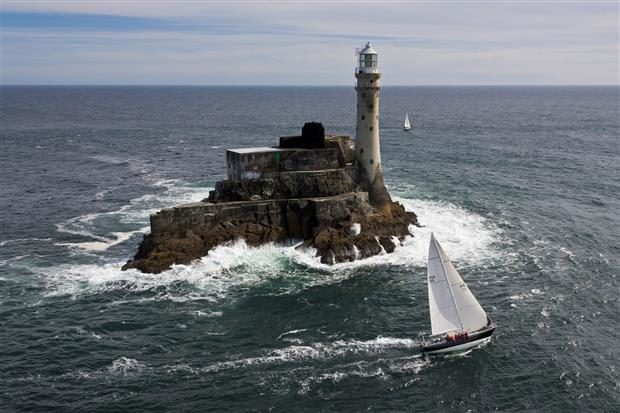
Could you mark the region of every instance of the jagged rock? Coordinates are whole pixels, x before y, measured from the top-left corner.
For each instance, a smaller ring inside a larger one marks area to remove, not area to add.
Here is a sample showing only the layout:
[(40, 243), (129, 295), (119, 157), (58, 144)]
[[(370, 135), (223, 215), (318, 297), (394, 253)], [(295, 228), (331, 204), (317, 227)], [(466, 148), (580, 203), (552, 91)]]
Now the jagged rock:
[[(392, 237), (402, 238), (409, 235), (409, 225), (418, 225), (415, 213), (405, 211), (400, 204), (392, 203), (392, 217), (388, 218), (372, 209), (368, 203), (366, 193), (355, 192), (327, 198), (272, 201), (228, 207), (218, 213), (221, 204), (195, 204), (189, 209), (203, 208), (203, 211), (213, 211), (212, 224), (206, 223), (198, 226), (195, 230), (183, 232), (173, 225), (163, 225), (158, 221), (168, 221), (172, 216), (171, 223), (180, 223), (179, 218), (182, 213), (174, 209), (164, 210), (152, 217), (152, 227), (161, 231), (146, 235), (134, 260), (128, 262), (122, 269), (135, 268), (145, 272), (156, 273), (169, 269), (172, 264), (186, 264), (207, 254), (210, 249), (229, 241), (244, 239), (249, 245), (256, 246), (270, 242), (282, 242), (289, 239), (302, 239), (306, 240), (299, 248), (314, 248), (323, 263), (331, 264), (365, 258), (385, 252), (392, 253), (395, 247)], [(354, 222), (360, 224), (361, 230), (357, 236), (349, 230)], [(226, 221), (218, 221), (217, 216), (229, 216)]]
[(391, 253), (395, 250), (396, 246), (396, 245), (391, 237), (381, 236), (383, 237), (379, 237), (379, 242), (380, 244), (386, 252), (387, 253)]
[(230, 180), (224, 180), (216, 183), (216, 189), (210, 192), (209, 197), (203, 202), (230, 202), (296, 198), (325, 197), (332, 196), (359, 190), (358, 186), (344, 169), (334, 169), (330, 170), (309, 172), (304, 171), (290, 172), (281, 172), (277, 178), (254, 179), (238, 181)]
[(319, 229), (311, 241), (305, 243), (301, 248), (314, 247), (317, 251), (317, 256), (321, 256), (321, 262), (331, 264), (365, 258), (385, 252), (389, 253), (393, 252), (396, 246), (392, 237), (404, 237), (409, 235), (409, 225), (418, 225), (417, 217), (414, 213), (405, 211), (401, 204), (391, 203), (392, 217), (389, 218), (379, 213), (360, 215), (354, 214), (356, 223), (360, 223), (361, 229), (359, 234), (350, 231), (351, 222), (348, 220), (342, 221), (335, 225)]
[(282, 242), (292, 239), (304, 240), (299, 248), (314, 248), (323, 263), (331, 264), (364, 258), (379, 254), (393, 252), (396, 246), (394, 236), (400, 240), (409, 235), (409, 226), (418, 224), (416, 214), (406, 211), (402, 205), (391, 200), (381, 181), (379, 186), (385, 191), (386, 201), (379, 211), (369, 204), (368, 188), (360, 188), (357, 182), (357, 173), (354, 163), (354, 141), (345, 136), (330, 136), (325, 138), (325, 148), (337, 149), (340, 168), (314, 171), (289, 171), (264, 173), (261, 179), (219, 181), (207, 199), (201, 202), (165, 209), (151, 216), (151, 234), (145, 235), (136, 255), (122, 269), (136, 268), (144, 272), (157, 273), (167, 270), (174, 264), (186, 264), (207, 254), (214, 247), (233, 240), (244, 239), (249, 245), (256, 246), (270, 242)]

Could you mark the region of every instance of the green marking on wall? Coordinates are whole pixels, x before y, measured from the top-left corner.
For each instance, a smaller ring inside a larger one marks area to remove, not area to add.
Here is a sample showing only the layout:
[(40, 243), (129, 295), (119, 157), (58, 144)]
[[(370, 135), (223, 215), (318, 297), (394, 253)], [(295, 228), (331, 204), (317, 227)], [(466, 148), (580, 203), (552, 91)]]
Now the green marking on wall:
[(278, 152), (276, 152), (275, 155), (275, 160), (279, 162), (281, 158), (281, 154)]

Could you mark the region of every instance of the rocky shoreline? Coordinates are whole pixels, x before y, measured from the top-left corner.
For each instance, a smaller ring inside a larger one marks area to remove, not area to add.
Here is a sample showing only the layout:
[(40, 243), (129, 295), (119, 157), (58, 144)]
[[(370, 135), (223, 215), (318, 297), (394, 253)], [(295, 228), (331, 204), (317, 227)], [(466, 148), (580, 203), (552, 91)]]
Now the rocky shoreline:
[(410, 235), (409, 226), (418, 225), (417, 216), (398, 203), (390, 201), (388, 210), (379, 210), (370, 205), (368, 193), (357, 183), (355, 165), (352, 161), (353, 140), (347, 136), (326, 137), (327, 146), (337, 149), (338, 168), (323, 170), (305, 170), (278, 171), (257, 179), (226, 180), (218, 182), (208, 198), (200, 202), (165, 209), (151, 216), (151, 233), (145, 235), (136, 255), (121, 268), (125, 270), (135, 268), (146, 273), (161, 273), (175, 264), (187, 264), (206, 255), (212, 248), (227, 242), (244, 239), (248, 245), (257, 246), (271, 242), (303, 241), (297, 248), (315, 250), (323, 263), (331, 264), (365, 258), (382, 253), (391, 253), (399, 242)]

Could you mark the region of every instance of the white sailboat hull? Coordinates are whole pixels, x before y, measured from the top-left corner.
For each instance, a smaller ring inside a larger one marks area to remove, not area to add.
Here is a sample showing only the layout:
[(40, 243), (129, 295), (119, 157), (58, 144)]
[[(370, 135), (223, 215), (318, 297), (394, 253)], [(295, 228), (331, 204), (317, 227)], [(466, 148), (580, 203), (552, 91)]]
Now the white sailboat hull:
[(435, 341), (429, 341), (422, 346), (422, 352), (429, 354), (440, 354), (465, 351), (466, 350), (472, 348), (489, 341), (496, 327), (489, 321), (489, 326), (484, 328), (479, 331), (471, 333), (468, 338), (457, 341), (448, 342), (444, 336), (443, 340)]
[(490, 341), (490, 337), (485, 337), (458, 345), (442, 349), (436, 350), (425, 351), (425, 353), (430, 354), (442, 354), (456, 352), (461, 352), (487, 342)]

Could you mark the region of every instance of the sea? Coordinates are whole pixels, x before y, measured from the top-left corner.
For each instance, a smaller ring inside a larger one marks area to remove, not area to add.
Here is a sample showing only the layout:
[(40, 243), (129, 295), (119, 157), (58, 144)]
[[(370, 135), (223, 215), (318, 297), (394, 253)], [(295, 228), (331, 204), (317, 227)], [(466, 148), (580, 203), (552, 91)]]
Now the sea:
[[(276, 145), (279, 136), (299, 134), (305, 121), (322, 121), (328, 133), (355, 135), (355, 97), (354, 87), (80, 87), (2, 86), (0, 186), (0, 409), (4, 412), (226, 411), (335, 412), (351, 411), (550, 412), (620, 411), (620, 91), (619, 87), (383, 87), (380, 100), (380, 137), (385, 181), (393, 198), (418, 215), (420, 224), (394, 253), (332, 266), (323, 265), (312, 253), (295, 250), (296, 243), (250, 247), (241, 240), (217, 247), (201, 260), (156, 275), (120, 270), (149, 230), (149, 215), (161, 209), (206, 198), (217, 180), (225, 179), (225, 149)], [(426, 277), (429, 234), (434, 233), (460, 274), (498, 327), (490, 342), (469, 352), (443, 357), (424, 357), (420, 352), (421, 338), (430, 332)], [(408, 112), (414, 129), (405, 133), (400, 125)]]

